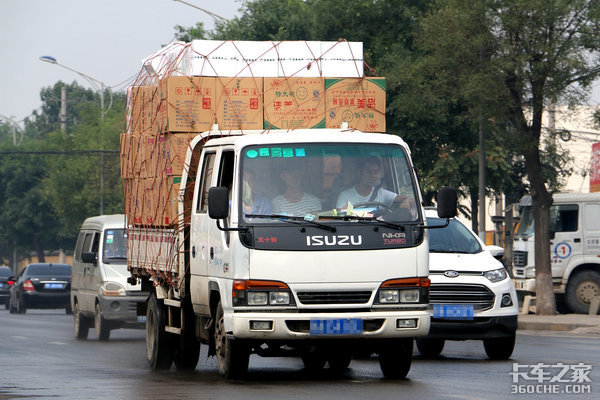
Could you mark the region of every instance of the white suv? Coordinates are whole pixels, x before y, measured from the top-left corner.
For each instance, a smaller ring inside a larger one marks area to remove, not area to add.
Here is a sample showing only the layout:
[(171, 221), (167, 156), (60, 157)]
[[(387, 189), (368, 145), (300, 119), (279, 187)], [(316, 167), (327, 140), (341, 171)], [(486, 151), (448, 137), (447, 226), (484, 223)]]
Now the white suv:
[[(515, 342), (515, 334), (517, 327), (518, 303), (514, 286), (504, 266), (493, 256), (502, 257), (503, 249), (495, 246), (487, 247), (467, 226), (457, 219), (450, 219), (448, 227), (437, 229), (429, 229), (430, 263), (430, 303), (432, 307), (432, 318), (429, 336), (416, 340), (418, 349), (424, 357), (437, 357), (442, 351), (446, 340), (483, 340), (486, 353), (490, 359), (508, 359), (512, 354)], [(444, 225), (447, 220), (439, 218), (435, 210), (427, 209), (426, 214), (428, 225)]]

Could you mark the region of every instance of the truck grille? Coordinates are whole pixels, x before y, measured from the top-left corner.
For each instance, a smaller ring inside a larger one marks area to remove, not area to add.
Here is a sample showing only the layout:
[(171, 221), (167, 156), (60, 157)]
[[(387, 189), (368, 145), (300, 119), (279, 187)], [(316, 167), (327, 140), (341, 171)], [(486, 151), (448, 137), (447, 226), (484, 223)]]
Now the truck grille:
[(297, 294), (299, 301), (303, 304), (311, 305), (316, 304), (363, 304), (368, 303), (372, 293), (369, 291), (353, 291), (351, 292), (298, 292)]
[(523, 267), (527, 265), (528, 253), (525, 251), (514, 251), (513, 254), (513, 263), (515, 267)]
[(486, 287), (482, 285), (467, 284), (461, 285), (431, 284), (430, 291), (430, 304), (471, 304), (474, 306), (474, 310), (481, 311), (489, 309), (493, 307), (495, 299), (495, 295)]

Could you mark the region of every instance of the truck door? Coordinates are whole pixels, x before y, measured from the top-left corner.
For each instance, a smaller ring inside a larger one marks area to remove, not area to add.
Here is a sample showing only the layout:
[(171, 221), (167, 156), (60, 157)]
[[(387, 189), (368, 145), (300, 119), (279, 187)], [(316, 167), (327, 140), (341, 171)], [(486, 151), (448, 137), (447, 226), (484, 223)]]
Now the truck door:
[(578, 204), (554, 204), (550, 210), (551, 231), (555, 236), (550, 242), (551, 248), (552, 276), (556, 278), (562, 277), (570, 259), (574, 257), (582, 254), (583, 244), (583, 232), (580, 208)]
[(200, 313), (209, 314), (208, 269), (208, 258), (209, 254), (208, 243), (208, 225), (210, 221), (208, 214), (208, 189), (213, 186), (213, 172), (215, 167), (216, 149), (205, 149), (202, 154), (200, 162), (201, 167), (197, 172), (191, 217), (190, 244), (190, 255), (191, 289), (192, 302), (196, 307)]
[[(233, 232), (225, 232), (218, 229), (215, 219), (209, 225), (209, 242), (210, 246), (209, 251), (208, 270), (210, 276), (219, 277), (224, 277), (231, 276), (231, 268), (230, 239)], [(228, 187), (230, 195), (230, 211), (229, 218), (222, 223), (229, 228), (233, 210), (231, 206), (233, 203), (237, 204), (236, 200), (236, 196), (233, 191), (235, 154), (233, 149), (225, 149), (218, 154), (218, 165), (217, 186)]]

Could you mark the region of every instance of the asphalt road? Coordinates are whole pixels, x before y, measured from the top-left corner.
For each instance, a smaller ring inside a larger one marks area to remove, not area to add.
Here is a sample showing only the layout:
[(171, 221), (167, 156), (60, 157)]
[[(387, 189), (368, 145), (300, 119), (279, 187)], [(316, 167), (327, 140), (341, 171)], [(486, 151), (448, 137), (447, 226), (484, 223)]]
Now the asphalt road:
[[(72, 399), (267, 399), (401, 399), (505, 399), (512, 396), (523, 398), (589, 399), (596, 398), (600, 392), (600, 348), (597, 337), (584, 337), (575, 335), (533, 332), (519, 332), (513, 359), (506, 361), (487, 360), (481, 341), (447, 342), (441, 358), (433, 360), (422, 359), (416, 349), (412, 367), (406, 380), (392, 381), (383, 379), (376, 359), (353, 360), (349, 370), (340, 375), (331, 375), (325, 370), (317, 376), (306, 374), (299, 359), (289, 358), (262, 358), (252, 355), (248, 377), (239, 381), (226, 381), (219, 376), (214, 358), (207, 358), (204, 351), (195, 372), (183, 373), (175, 371), (152, 373), (146, 365), (144, 334), (142, 330), (113, 330), (110, 342), (97, 342), (92, 328), (88, 341), (77, 341), (72, 334), (72, 317), (58, 310), (30, 310), (24, 315), (14, 315), (3, 309), (0, 313), (0, 399), (42, 399), (49, 398)], [(515, 384), (511, 374), (516, 363), (518, 367)], [(588, 369), (578, 377), (573, 375), (578, 368)], [(551, 378), (560, 382), (550, 384)], [(567, 395), (566, 390), (578, 392)]]

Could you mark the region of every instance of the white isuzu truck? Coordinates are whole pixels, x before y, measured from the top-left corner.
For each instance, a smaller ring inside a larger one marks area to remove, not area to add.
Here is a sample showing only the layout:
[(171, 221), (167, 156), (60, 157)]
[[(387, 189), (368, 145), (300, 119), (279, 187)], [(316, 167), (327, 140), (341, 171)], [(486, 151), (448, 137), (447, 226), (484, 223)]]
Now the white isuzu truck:
[[(550, 210), (552, 279), (555, 293), (564, 294), (566, 304), (571, 311), (577, 313), (587, 313), (593, 299), (600, 296), (600, 193), (560, 193), (553, 195), (553, 204)], [(521, 220), (514, 239), (513, 272), (516, 290), (523, 292), (535, 292), (536, 286), (535, 275), (534, 226), (531, 196), (525, 196), (519, 204), (521, 211)]]
[[(146, 335), (148, 361), (153, 369), (169, 369), (173, 363), (179, 369), (195, 369), (202, 342), (208, 346), (209, 355), (216, 355), (220, 373), (227, 378), (239, 377), (249, 369), (249, 356), (301, 356), (306, 368), (318, 371), (327, 364), (336, 371), (347, 368), (353, 355), (378, 354), (381, 370), (386, 377), (403, 378), (410, 370), (413, 339), (427, 334), (430, 327), (428, 263), (428, 237), (420, 191), (407, 144), (396, 135), (335, 129), (298, 129), (291, 131), (228, 131), (208, 131), (197, 135), (190, 143), (178, 193), (180, 221), (178, 227), (150, 229), (130, 222), (128, 229), (128, 260), (132, 283), (140, 282), (150, 296), (138, 313), (147, 316)], [(456, 211), (456, 191), (445, 187), (438, 193), (438, 211), (441, 218), (453, 217)], [(370, 194), (359, 193), (367, 180), (372, 185)]]

